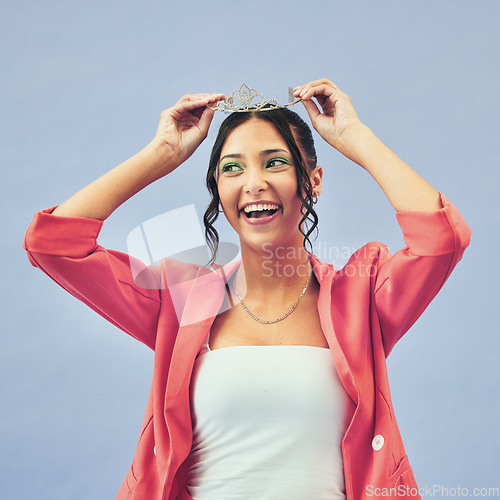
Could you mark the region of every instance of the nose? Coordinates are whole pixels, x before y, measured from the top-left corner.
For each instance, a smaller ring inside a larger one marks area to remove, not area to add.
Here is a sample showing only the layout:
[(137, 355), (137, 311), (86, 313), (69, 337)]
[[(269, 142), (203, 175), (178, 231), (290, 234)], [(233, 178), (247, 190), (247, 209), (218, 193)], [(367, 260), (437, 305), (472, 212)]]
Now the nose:
[(264, 177), (264, 174), (260, 168), (249, 168), (247, 172), (246, 171), (246, 176), (244, 188), (246, 192), (252, 195), (256, 195), (263, 191), (267, 188), (267, 183)]

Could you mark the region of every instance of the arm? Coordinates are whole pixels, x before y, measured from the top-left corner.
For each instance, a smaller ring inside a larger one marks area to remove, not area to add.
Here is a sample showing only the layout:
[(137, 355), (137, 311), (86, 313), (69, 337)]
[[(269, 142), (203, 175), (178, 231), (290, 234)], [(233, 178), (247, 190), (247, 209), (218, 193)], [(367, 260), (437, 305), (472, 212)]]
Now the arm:
[(471, 230), (457, 209), (441, 192), (440, 199), (444, 208), (434, 212), (416, 211), (397, 212), (396, 216), (407, 246), (391, 256), (387, 248), (383, 247), (379, 257), (378, 270), (373, 288), (374, 300), (386, 355), (390, 353), (397, 341), (407, 332), (440, 290), (461, 258), (470, 241)]
[[(397, 341), (412, 325), (439, 291), (462, 256), (470, 240), (470, 229), (456, 208), (443, 196), (385, 146), (359, 119), (352, 105), (351, 99), (329, 80), (323, 79), (295, 88), (295, 96), (301, 97), (315, 129), (330, 144), (345, 156), (361, 166), (370, 173), (383, 190), (395, 210), (407, 246), (392, 256), (386, 246), (381, 246), (377, 264), (377, 271), (372, 290), (385, 352), (388, 356)], [(311, 98), (314, 97), (322, 109), (322, 114)]]
[[(153, 181), (167, 174), (187, 159), (206, 136), (214, 112), (206, 108), (206, 103), (219, 98), (212, 95), (184, 96), (173, 108), (163, 111), (157, 133), (151, 144), (132, 158), (123, 163), (80, 191), (60, 206), (38, 212), (27, 230), (23, 244), (32, 265), (39, 268), (63, 288), (115, 325), (153, 349), (156, 341), (156, 330), (160, 306), (166, 307), (170, 304), (167, 290), (161, 299), (162, 280), (159, 268), (148, 268), (143, 264), (123, 253), (106, 249), (98, 245), (97, 238), (104, 220), (120, 205), (135, 193)], [(141, 268), (141, 287), (135, 280), (132, 267), (136, 276)]]
[[(295, 95), (301, 98), (314, 127), (323, 138), (336, 149), (345, 156), (361, 166), (369, 172), (382, 189), (396, 211), (434, 211), (442, 208), (438, 192), (420, 176), (383, 144), (359, 119), (352, 105), (351, 99), (328, 79), (323, 79), (295, 88)], [(322, 114), (316, 105), (312, 100), (313, 96), (322, 107)]]
[(161, 302), (160, 297), (161, 277), (157, 268), (148, 268), (138, 261), (133, 264), (137, 268), (142, 268), (149, 282), (147, 286), (139, 287), (136, 283), (132, 274), (130, 257), (120, 252), (105, 249), (97, 244), (96, 240), (102, 226), (102, 221), (90, 218), (76, 217), (57, 217), (52, 215), (53, 208), (37, 212), (25, 235), (23, 245), (33, 266), (39, 268), (60, 286), (116, 326), (154, 350), (156, 339), (156, 328)]
[(102, 176), (78, 192), (55, 209), (51, 214), (59, 216), (83, 217), (104, 220), (123, 203), (146, 186), (173, 171), (190, 157), (207, 135), (214, 113), (206, 104), (220, 101), (224, 96), (220, 94), (198, 94), (184, 96), (175, 106), (162, 112), (160, 122), (155, 137), (151, 143), (134, 156)]

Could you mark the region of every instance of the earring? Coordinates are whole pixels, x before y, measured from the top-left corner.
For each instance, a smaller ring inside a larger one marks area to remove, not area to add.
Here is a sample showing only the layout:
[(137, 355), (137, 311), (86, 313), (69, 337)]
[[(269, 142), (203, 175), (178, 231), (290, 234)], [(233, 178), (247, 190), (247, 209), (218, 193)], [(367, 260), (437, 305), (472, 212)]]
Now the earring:
[(314, 203), (315, 205), (318, 201), (318, 197), (317, 195), (313, 195), (312, 198), (313, 205)]
[(223, 213), (222, 205), (220, 203), (218, 207), (218, 212), (221, 213)]

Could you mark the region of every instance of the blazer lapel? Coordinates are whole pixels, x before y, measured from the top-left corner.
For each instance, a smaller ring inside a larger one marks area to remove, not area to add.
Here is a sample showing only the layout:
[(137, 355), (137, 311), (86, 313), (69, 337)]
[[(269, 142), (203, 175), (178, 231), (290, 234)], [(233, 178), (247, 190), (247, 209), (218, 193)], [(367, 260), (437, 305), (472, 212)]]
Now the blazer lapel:
[(311, 254), (311, 261), (315, 275), (320, 285), (320, 290), (318, 300), (318, 309), (321, 325), (329, 346), (339, 377), (344, 388), (356, 406), (359, 400), (358, 391), (349, 365), (336, 335), (334, 325), (334, 315), (332, 309), (332, 285), (334, 274), (333, 268), (328, 265), (323, 263), (315, 256)]
[(192, 442), (192, 424), (190, 416), (190, 400), (189, 389), (195, 358), (207, 336), (215, 318), (223, 303), (226, 292), (225, 283), (239, 266), (239, 261), (219, 268), (215, 271), (201, 267), (192, 282), (180, 320), (180, 325), (173, 350), (165, 394), (165, 416), (172, 442), (173, 455), (171, 465), (177, 468), (188, 455)]
[(226, 293), (225, 284), (240, 265), (240, 260), (224, 266), (217, 266), (214, 271), (201, 266), (191, 284), (191, 288), (186, 298), (179, 324), (180, 324), (172, 356), (172, 363), (167, 384), (167, 398), (178, 395), (182, 387), (188, 385), (195, 357), (202, 345), (215, 318), (221, 309)]

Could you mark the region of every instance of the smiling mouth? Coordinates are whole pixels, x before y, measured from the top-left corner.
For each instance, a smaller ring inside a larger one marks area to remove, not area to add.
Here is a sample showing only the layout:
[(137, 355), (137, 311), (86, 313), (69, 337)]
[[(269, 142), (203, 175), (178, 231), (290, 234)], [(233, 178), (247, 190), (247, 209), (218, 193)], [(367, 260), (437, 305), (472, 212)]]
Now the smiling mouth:
[(255, 204), (244, 207), (243, 212), (247, 218), (259, 218), (270, 217), (279, 210), (280, 206), (276, 204)]

